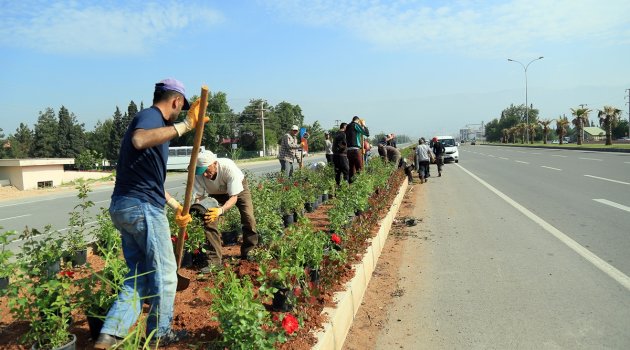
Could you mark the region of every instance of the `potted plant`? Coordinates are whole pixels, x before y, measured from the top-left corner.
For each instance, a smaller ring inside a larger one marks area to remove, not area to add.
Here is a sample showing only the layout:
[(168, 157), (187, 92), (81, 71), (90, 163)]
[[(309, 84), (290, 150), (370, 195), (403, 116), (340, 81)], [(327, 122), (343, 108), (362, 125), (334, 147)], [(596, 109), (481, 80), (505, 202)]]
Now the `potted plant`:
[(221, 233), (222, 239), (223, 244), (227, 246), (233, 245), (237, 244), (238, 237), (242, 229), (241, 225), (241, 221), (240, 212), (234, 208), (232, 210), (228, 210), (220, 219), (218, 225), (218, 229)]
[(301, 212), (304, 205), (304, 201), (301, 194), (301, 190), (296, 181), (295, 183), (286, 185), (282, 187), (280, 202), (280, 207), (284, 222), (285, 222), (285, 227), (293, 223), (295, 221), (291, 217), (294, 213)]
[(95, 204), (90, 200), (88, 199), (88, 195), (91, 190), (88, 185), (83, 179), (79, 179), (78, 184), (76, 187), (80, 203), (75, 206), (73, 211), (70, 214), (69, 224), (67, 234), (67, 246), (66, 248), (68, 252), (65, 258), (66, 260), (71, 262), (73, 266), (80, 266), (85, 264), (87, 260), (87, 244), (85, 240), (85, 237), (87, 233), (87, 224), (89, 221), (89, 209)]
[(110, 216), (108, 208), (100, 207), (101, 212), (96, 217), (96, 225), (93, 232), (95, 238), (94, 245), (94, 250), (97, 255), (103, 256), (109, 253), (113, 253), (117, 256), (122, 250), (122, 241), (121, 236), (117, 229), (115, 228)]

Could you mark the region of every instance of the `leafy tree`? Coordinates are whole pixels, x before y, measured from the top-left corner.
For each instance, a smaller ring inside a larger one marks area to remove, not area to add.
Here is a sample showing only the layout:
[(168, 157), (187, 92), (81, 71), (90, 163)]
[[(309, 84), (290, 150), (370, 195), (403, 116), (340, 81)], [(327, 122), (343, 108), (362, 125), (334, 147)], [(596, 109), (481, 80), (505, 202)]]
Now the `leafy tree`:
[(88, 170), (95, 169), (99, 163), (101, 158), (100, 154), (98, 152), (88, 149), (84, 149), (75, 159), (75, 166), (80, 170)]
[[(520, 123), (525, 123), (525, 106), (523, 105), (515, 106), (511, 105), (501, 112), (501, 116), (497, 119), (496, 118), (486, 124), (484, 128), (486, 140), (492, 142), (498, 142), (504, 135), (503, 131), (504, 129), (508, 130)], [(529, 110), (529, 118), (530, 124), (536, 124), (538, 117), (538, 110), (533, 108)], [(510, 132), (509, 134), (513, 136)]]
[(110, 130), (110, 134), (107, 146), (106, 158), (110, 161), (111, 164), (115, 164), (118, 160), (119, 152), (121, 144), (122, 139), (126, 130), (123, 125), (122, 115), (118, 106), (116, 110), (113, 116), (112, 125)]
[(617, 139), (628, 136), (629, 127), (628, 126), (628, 120), (622, 119), (617, 123), (617, 125), (613, 127), (612, 134), (613, 134), (613, 138)]
[(617, 124), (622, 112), (620, 109), (610, 106), (604, 106), (604, 108), (598, 111), (599, 124), (603, 127), (606, 133), (606, 145), (612, 145), (612, 130), (613, 126)]
[(9, 141), (11, 146), (11, 157), (21, 159), (30, 157), (32, 153), (33, 148), (33, 144), (34, 138), (33, 133), (26, 124), (20, 123), (19, 127), (16, 130), (15, 134), (9, 137)]
[(122, 120), (125, 131), (137, 113), (138, 112), (138, 108), (132, 99), (129, 104), (126, 112)]
[(106, 119), (104, 122), (98, 121), (93, 131), (89, 132), (86, 132), (86, 148), (94, 151), (101, 156), (107, 154), (108, 150), (109, 141), (111, 133), (111, 129), (113, 128), (113, 119)]
[(5, 138), (5, 136), (4, 132), (2, 128), (0, 128), (0, 159), (5, 159), (9, 158), (11, 153), (10, 150), (11, 147), (9, 139)]
[(582, 145), (583, 140), (582, 139), (583, 129), (585, 125), (589, 125), (588, 114), (592, 111), (587, 108), (579, 108), (575, 109), (571, 108), (571, 112), (574, 117), (572, 123), (576, 126), (577, 136), (577, 145)]
[(309, 152), (317, 152), (325, 150), (325, 142), (324, 131), (319, 122), (320, 121), (315, 121), (312, 126), (305, 126), (309, 134), (308, 142)]
[(43, 112), (39, 112), (38, 121), (34, 128), (33, 156), (39, 158), (47, 158), (58, 157), (58, 132), (59, 124), (52, 108), (48, 108)]

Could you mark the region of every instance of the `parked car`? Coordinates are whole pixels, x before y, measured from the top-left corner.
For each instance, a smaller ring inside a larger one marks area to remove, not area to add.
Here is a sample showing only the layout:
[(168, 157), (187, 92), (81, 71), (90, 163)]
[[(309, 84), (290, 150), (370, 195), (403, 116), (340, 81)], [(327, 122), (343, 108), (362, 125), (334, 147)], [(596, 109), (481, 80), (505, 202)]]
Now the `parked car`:
[(439, 142), (443, 144), (445, 149), (444, 158), (444, 162), (451, 161), (458, 163), (459, 159), (459, 154), (457, 144), (455, 140), (452, 136), (436, 136)]
[(470, 143), (470, 145), (476, 145), (476, 141), (474, 140), (473, 139)]
[(559, 140), (552, 140), (552, 142), (550, 143), (555, 144), (559, 144)]

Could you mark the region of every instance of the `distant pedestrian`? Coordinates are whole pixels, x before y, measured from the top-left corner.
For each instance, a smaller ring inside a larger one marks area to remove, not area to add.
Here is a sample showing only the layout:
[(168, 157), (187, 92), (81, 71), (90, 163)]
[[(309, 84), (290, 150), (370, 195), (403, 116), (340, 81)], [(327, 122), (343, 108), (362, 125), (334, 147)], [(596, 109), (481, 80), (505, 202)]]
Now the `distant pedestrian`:
[(332, 150), (333, 152), (333, 161), (335, 173), (335, 178), (337, 186), (339, 186), (341, 181), (341, 176), (343, 176), (344, 181), (349, 182), (349, 164), (347, 154), (347, 144), (345, 131), (348, 123), (341, 123), (340, 128), (333, 140)]
[(397, 148), (397, 145), (395, 135), (394, 133), (389, 133), (391, 134), (387, 135), (387, 145), (392, 147)]
[(281, 171), (285, 177), (291, 177), (293, 173), (293, 164), (294, 160), (300, 161), (297, 155), (297, 151), (302, 149), (301, 144), (297, 141), (296, 136), (299, 131), (298, 125), (293, 125), (290, 131), (288, 132), (282, 137), (280, 147), (278, 158), (280, 162), (281, 167)]
[(354, 175), (363, 169), (362, 147), (361, 136), (369, 137), (369, 130), (365, 125), (365, 121), (357, 116), (354, 116), (351, 123), (347, 125), (345, 130), (347, 146), (347, 154), (349, 166), (349, 182), (352, 183)]
[(332, 147), (333, 149), (333, 144), (331, 140), (329, 132), (325, 132), (324, 137), (325, 135), (325, 156), (328, 164), (332, 164), (333, 162), (333, 152)]
[(433, 153), (423, 138), (421, 138), (415, 152), (415, 159), (418, 166), (418, 172), (421, 184), (428, 181), (427, 176), (426, 177)]
[(433, 144), (432, 149), (435, 156), (435, 162), (437, 166), (438, 170), (439, 177), (441, 177), (443, 164), (444, 164), (444, 156), (445, 148), (443, 144), (436, 138), (438, 137), (434, 137), (432, 141)]
[(363, 155), (364, 165), (367, 165), (367, 163), (369, 159), (371, 151), (371, 145), (367, 138), (364, 138), (363, 145)]

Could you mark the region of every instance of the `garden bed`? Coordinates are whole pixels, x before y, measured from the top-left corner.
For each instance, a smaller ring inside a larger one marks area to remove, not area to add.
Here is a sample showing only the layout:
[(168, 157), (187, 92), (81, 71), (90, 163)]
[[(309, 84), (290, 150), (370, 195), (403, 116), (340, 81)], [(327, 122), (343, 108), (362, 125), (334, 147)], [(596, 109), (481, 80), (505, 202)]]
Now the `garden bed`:
[[(277, 344), (277, 348), (303, 350), (315, 347), (319, 339), (314, 335), (320, 331), (318, 348), (328, 348), (327, 330), (334, 331), (333, 344), (339, 349), (348, 330), (337, 327), (334, 318), (347, 306), (341, 306), (337, 312), (333, 312), (339, 297), (349, 285), (363, 284), (365, 288), (387, 235), (387, 231), (393, 217), (389, 208), (395, 197), (402, 197), (403, 177), (400, 172), (394, 172), (388, 190), (381, 189), (371, 195), (370, 201), (372, 210), (366, 211), (355, 218), (344, 237), (345, 241), (340, 244), (344, 252), (350, 252), (344, 262), (325, 260), (322, 269), (322, 279), (331, 283), (321, 283), (320, 287), (309, 284), (309, 293), (296, 296), (299, 301), (293, 313), (299, 316), (300, 322), (299, 327), (285, 342)], [(191, 280), (188, 290), (177, 292), (173, 325), (175, 330), (186, 330), (189, 336), (186, 342), (190, 348), (223, 348), (219, 343), (221, 336), (220, 323), (212, 318), (215, 316), (211, 310), (214, 297), (209, 291), (215, 286), (216, 274), (200, 274), (198, 268), (184, 268), (179, 271)], [(6, 298), (1, 298), (0, 303), (0, 349), (29, 349), (18, 343), (18, 337), (30, 328), (26, 322), (14, 322), (7, 310)], [(239, 261), (240, 245), (223, 247), (225, 270), (233, 271), (239, 278), (250, 276), (254, 282), (255, 293), (259, 293), (260, 283), (256, 281), (260, 274), (258, 262)], [(93, 341), (90, 336), (86, 318), (82, 311), (74, 310), (73, 321), (70, 331), (77, 336), (77, 349), (91, 348)], [(326, 203), (311, 213), (304, 214), (310, 223), (314, 232), (330, 233), (330, 219), (328, 214), (332, 204)], [(354, 287), (353, 304), (350, 308), (351, 314), (342, 316), (351, 321), (364, 292), (357, 293), (358, 287)], [(264, 305), (275, 321), (283, 317), (288, 313), (271, 311), (271, 300), (265, 300)], [(97, 270), (102, 263), (99, 256), (91, 254), (88, 260), (93, 269)], [(76, 268), (74, 279), (82, 279), (90, 273), (84, 268)], [(178, 344), (164, 349), (181, 349), (183, 344)], [(332, 326), (326, 324), (330, 319), (334, 320)], [(368, 261), (358, 265), (366, 256)], [(352, 279), (359, 270), (358, 278)], [(354, 231), (359, 232), (353, 240)]]

